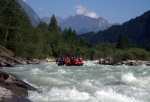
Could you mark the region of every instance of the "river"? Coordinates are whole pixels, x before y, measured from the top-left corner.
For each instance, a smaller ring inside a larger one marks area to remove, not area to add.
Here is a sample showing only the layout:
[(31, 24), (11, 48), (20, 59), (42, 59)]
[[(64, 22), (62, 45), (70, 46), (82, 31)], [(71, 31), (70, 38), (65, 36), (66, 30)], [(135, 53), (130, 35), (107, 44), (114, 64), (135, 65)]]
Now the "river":
[(6, 72), (10, 72), (19, 76), (25, 81), (42, 91), (42, 93), (32, 92), (34, 91), (29, 91), (29, 99), (34, 102), (150, 102), (150, 96), (149, 98), (150, 92), (150, 67), (148, 66), (143, 65), (139, 66), (124, 66), (126, 65), (114, 66), (105, 65), (93, 64), (96, 62), (92, 61), (85, 61), (85, 62), (84, 66), (57, 66), (55, 62), (51, 62), (43, 63), (35, 65), (17, 65), (16, 67), (10, 68), (5, 68)]

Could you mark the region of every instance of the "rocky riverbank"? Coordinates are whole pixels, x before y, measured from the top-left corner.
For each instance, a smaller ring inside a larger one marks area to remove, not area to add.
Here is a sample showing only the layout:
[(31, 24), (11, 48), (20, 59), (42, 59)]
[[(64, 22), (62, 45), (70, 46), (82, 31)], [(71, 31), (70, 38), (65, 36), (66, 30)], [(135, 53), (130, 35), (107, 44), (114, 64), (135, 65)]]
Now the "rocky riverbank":
[(14, 75), (3, 71), (3, 67), (12, 67), (18, 64), (35, 64), (40, 63), (40, 60), (32, 59), (34, 60), (29, 60), (17, 57), (15, 57), (14, 53), (11, 51), (2, 46), (0, 46), (0, 102), (32, 102), (27, 98), (28, 94), (28, 90), (40, 92), (40, 91), (27, 83), (21, 80), (21, 79)]
[(0, 102), (32, 102), (28, 99), (27, 98), (28, 94), (28, 90), (40, 92), (39, 90), (28, 84), (20, 79), (14, 75), (9, 73), (3, 72), (5, 71), (0, 70)]
[(27, 58), (16, 57), (14, 53), (11, 51), (2, 46), (0, 46), (0, 67), (12, 67), (18, 64), (38, 64), (42, 61), (45, 61), (43, 60), (36, 59), (32, 59), (28, 60)]
[(144, 65), (142, 64), (149, 66), (150, 66), (150, 61), (146, 61), (136, 60), (128, 60), (116, 62), (112, 62), (114, 61), (110, 58), (106, 58), (108, 59), (99, 59), (98, 63), (97, 61), (98, 64), (107, 65), (127, 65), (131, 66)]

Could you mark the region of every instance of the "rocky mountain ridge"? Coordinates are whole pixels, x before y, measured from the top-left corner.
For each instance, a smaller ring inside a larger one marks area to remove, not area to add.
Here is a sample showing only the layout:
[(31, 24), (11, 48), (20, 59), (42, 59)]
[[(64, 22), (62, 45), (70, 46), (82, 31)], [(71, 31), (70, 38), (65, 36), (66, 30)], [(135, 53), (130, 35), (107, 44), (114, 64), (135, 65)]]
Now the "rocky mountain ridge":
[[(87, 16), (81, 15), (73, 15), (75, 16), (70, 16), (64, 19), (60, 18), (61, 17), (56, 17), (57, 22), (58, 24), (61, 28), (63, 31), (63, 29), (71, 27), (73, 29), (78, 33), (76, 34), (80, 34), (92, 31), (93, 32), (98, 32), (99, 30), (103, 30), (107, 29), (113, 25), (114, 24), (109, 23), (108, 21), (101, 17), (97, 18), (92, 18)], [(45, 17), (41, 19), (46, 23), (49, 24), (49, 22), (51, 18), (52, 17)]]
[(126, 22), (121, 25), (116, 25), (111, 27), (106, 30), (97, 32), (97, 33), (90, 32), (80, 35), (79, 34), (79, 38), (83, 39), (91, 43), (96, 44), (109, 43), (113, 43), (117, 42), (117, 41), (119, 34), (123, 34), (121, 35), (125, 38), (128, 38), (130, 43), (131, 43), (132, 46), (139, 47), (149, 47), (150, 45), (150, 10), (149, 10), (137, 17), (129, 20), (129, 21)]
[[(63, 19), (60, 17), (56, 17), (58, 25), (60, 26), (62, 30), (66, 28), (70, 28), (70, 27), (76, 31), (78, 33), (76, 34), (81, 34), (92, 31), (93, 32), (98, 32), (99, 30), (103, 30), (107, 29), (113, 25), (115, 25), (108, 22), (108, 21), (101, 17), (97, 18), (92, 18), (87, 16), (81, 15), (73, 15), (75, 16), (70, 16), (64, 19)], [(21, 6), (27, 14), (28, 15), (33, 26), (37, 26), (39, 23), (44, 21), (45, 23), (49, 24), (51, 17), (44, 17), (41, 19), (32, 8), (28, 5), (22, 0), (17, 0)]]

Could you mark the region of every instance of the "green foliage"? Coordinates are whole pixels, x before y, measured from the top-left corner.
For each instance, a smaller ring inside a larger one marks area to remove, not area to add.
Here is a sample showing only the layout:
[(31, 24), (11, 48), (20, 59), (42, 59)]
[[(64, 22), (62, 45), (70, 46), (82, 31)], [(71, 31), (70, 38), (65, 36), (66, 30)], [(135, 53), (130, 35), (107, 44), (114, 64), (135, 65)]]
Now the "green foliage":
[(46, 42), (47, 44), (46, 35), (48, 30), (47, 26), (43, 24), (44, 25), (40, 24), (37, 28), (39, 29), (35, 29), (31, 24), (29, 18), (25, 12), (23, 10), (19, 4), (16, 0), (1, 0), (2, 3), (0, 3), (0, 14), (4, 15), (2, 16), (0, 16), (0, 24), (0, 44), (4, 45), (9, 49), (15, 52), (16, 55), (19, 56), (27, 57), (36, 58), (40, 57), (44, 55), (48, 55), (48, 53), (51, 53), (49, 49), (46, 48), (48, 48)]
[(117, 44), (116, 48), (126, 50), (130, 48), (130, 44), (128, 38), (126, 38), (124, 39), (121, 34), (120, 34), (118, 38)]
[(144, 14), (140, 16), (130, 20), (126, 22), (121, 25), (115, 25), (111, 27), (106, 30), (97, 32), (97, 33), (90, 32), (80, 35), (79, 34), (79, 38), (85, 38), (83, 39), (93, 44), (111, 43), (116, 43), (118, 39), (118, 34), (120, 34), (120, 32), (125, 39), (127, 37), (133, 47), (146, 47), (150, 46), (150, 10), (144, 13)]
[(49, 32), (47, 38), (48, 38), (48, 42), (52, 49), (52, 55), (56, 57), (59, 55), (59, 50), (62, 40), (60, 28), (58, 27), (56, 19), (54, 15), (53, 15), (50, 21), (50, 23), (48, 27)]
[(120, 50), (118, 50), (114, 53), (113, 58), (113, 62), (116, 63), (122, 61), (124, 61), (125, 60), (123, 56), (124, 56), (124, 51)]
[(88, 53), (89, 53), (90, 60), (94, 60), (94, 59), (96, 55), (96, 50), (94, 49), (90, 49)]
[[(93, 60), (101, 58), (108, 58), (112, 57), (115, 63), (116, 62), (121, 61), (129, 59), (133, 59), (148, 60), (150, 57), (150, 52), (148, 52), (147, 51), (149, 51), (149, 47), (147, 47), (147, 50), (136, 48), (130, 48), (130, 44), (128, 39), (127, 38), (123, 38), (122, 35), (119, 36), (117, 44), (113, 44), (107, 43), (105, 42), (113, 42), (118, 38), (113, 38), (112, 36), (109, 36), (108, 39), (103, 39), (103, 40), (100, 38), (105, 38), (105, 35), (98, 36), (94, 37), (97, 34), (93, 33), (92, 33), (95, 44), (99, 41), (104, 42), (104, 44), (96, 45), (89, 43), (83, 39), (79, 40), (76, 34), (75, 30), (72, 29), (72, 28), (61, 30), (57, 23), (55, 16), (53, 15), (48, 26), (45, 23), (41, 22), (37, 27), (33, 27), (30, 22), (29, 18), (26, 13), (22, 10), (20, 6), (16, 0), (0, 0), (0, 45), (3, 45), (9, 49), (13, 51), (14, 51), (15, 55), (20, 56), (27, 58), (44, 58), (52, 56), (55, 57), (63, 57), (67, 56), (72, 57), (72, 56), (81, 57), (84, 59), (89, 59)], [(118, 26), (116, 27), (111, 28), (107, 31), (104, 31), (104, 33), (112, 33), (117, 36), (119, 32), (120, 33)], [(111, 31), (111, 29), (115, 29), (115, 31)], [(149, 33), (149, 29), (145, 32)], [(149, 24), (145, 26), (149, 27)], [(97, 33), (102, 33), (102, 31), (101, 31)], [(149, 38), (149, 36), (146, 37)], [(96, 40), (99, 39), (98, 41)]]
[(114, 53), (113, 57), (113, 61), (116, 63), (117, 62), (128, 60), (149, 60), (149, 52), (146, 52), (146, 50), (138, 48), (132, 48), (130, 49), (125, 51), (121, 50), (118, 50)]
[(146, 50), (138, 48), (131, 48), (133, 49), (129, 49), (128, 52), (129, 53), (133, 54), (135, 57), (134, 59), (139, 60), (148, 60), (148, 52), (146, 52)]
[(65, 29), (62, 33), (63, 38), (65, 42), (71, 45), (75, 45), (78, 46), (78, 42), (79, 44), (78, 40), (75, 30), (72, 30), (70, 27), (69, 29)]
[(136, 58), (136, 56), (134, 55), (135, 54), (128, 51), (125, 53), (124, 52), (123, 59), (124, 60), (135, 60)]
[(99, 54), (98, 53), (99, 57), (104, 58), (111, 57), (116, 49), (115, 46), (117, 45), (113, 44), (111, 44), (105, 43), (107, 44), (102, 44), (98, 46), (96, 46), (96, 50), (100, 53)]
[(49, 26), (49, 30), (52, 32), (58, 31), (59, 29), (59, 27), (58, 27), (56, 19), (54, 15), (53, 15), (50, 21)]
[(150, 52), (148, 52), (148, 59), (150, 62)]
[[(31, 25), (28, 17), (25, 13), (21, 8), (17, 1), (15, 0), (1, 0), (2, 3), (0, 5), (1, 9), (0, 9), (1, 11), (0, 12), (3, 12), (3, 17), (0, 18), (3, 22), (1, 22), (3, 25), (1, 31), (2, 31), (1, 34), (1, 38), (0, 38), (2, 42), (0, 43), (4, 45), (11, 50), (15, 51), (13, 52), (19, 51), (16, 49), (19, 49), (20, 45), (24, 43), (22, 42), (26, 42), (27, 45), (28, 41), (31, 41), (28, 38), (28, 34), (30, 37), (30, 31), (32, 27)], [(21, 52), (21, 49), (23, 47), (24, 47), (23, 45), (20, 49)]]

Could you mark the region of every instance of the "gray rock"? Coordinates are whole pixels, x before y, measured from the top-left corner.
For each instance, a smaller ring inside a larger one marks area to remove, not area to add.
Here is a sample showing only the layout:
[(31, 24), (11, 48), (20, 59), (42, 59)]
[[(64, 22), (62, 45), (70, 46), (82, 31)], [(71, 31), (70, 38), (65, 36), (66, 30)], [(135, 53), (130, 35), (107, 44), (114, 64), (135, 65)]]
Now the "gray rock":
[(1, 71), (0, 72), (0, 102), (10, 102), (8, 101), (13, 102), (32, 102), (26, 98), (28, 96), (28, 92), (27, 90), (35, 91), (40, 92), (40, 91), (27, 83), (23, 81), (14, 75), (12, 74)]

